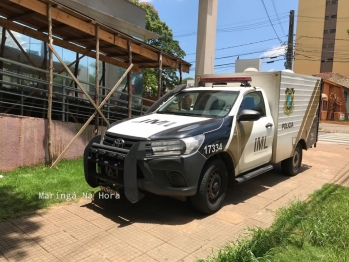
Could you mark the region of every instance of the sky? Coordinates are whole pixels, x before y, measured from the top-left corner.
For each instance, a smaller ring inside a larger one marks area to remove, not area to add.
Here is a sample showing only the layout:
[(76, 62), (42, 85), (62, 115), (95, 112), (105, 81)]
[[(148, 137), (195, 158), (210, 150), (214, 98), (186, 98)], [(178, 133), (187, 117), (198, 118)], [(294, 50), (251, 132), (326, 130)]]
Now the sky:
[[(238, 56), (242, 59), (263, 58), (262, 71), (276, 71), (285, 69), (284, 62), (285, 45), (288, 39), (289, 17), (290, 10), (295, 10), (295, 19), (297, 19), (298, 4), (298, 0), (218, 0), (218, 10), (215, 59), (215, 73), (230, 73), (235, 72), (235, 68), (234, 63)], [(187, 54), (184, 60), (192, 64), (192, 68), (189, 74), (183, 74), (183, 78), (188, 77), (194, 77), (195, 71), (198, 13), (199, 0), (139, 0), (142, 2), (150, 2), (158, 12), (162, 21), (166, 22), (168, 26), (172, 29), (175, 39), (179, 41), (181, 47)], [(267, 57), (279, 57), (272, 59)], [(268, 18), (267, 11), (271, 20)], [(273, 61), (273, 63), (266, 63)]]

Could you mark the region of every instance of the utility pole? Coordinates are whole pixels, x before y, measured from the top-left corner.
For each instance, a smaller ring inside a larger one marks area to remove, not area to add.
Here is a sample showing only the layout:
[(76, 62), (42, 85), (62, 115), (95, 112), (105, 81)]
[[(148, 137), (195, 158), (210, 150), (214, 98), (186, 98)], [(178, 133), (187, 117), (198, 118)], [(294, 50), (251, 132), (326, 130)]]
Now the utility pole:
[(293, 46), (294, 36), (294, 10), (291, 10), (290, 13), (289, 31), (288, 38), (287, 52), (286, 59), (286, 69), (288, 69), (292, 70), (293, 66), (293, 54), (294, 50)]
[(196, 50), (195, 81), (197, 84), (197, 76), (205, 74), (214, 74), (215, 51), (217, 22), (218, 0), (199, 0), (198, 25), (197, 41), (197, 45)]

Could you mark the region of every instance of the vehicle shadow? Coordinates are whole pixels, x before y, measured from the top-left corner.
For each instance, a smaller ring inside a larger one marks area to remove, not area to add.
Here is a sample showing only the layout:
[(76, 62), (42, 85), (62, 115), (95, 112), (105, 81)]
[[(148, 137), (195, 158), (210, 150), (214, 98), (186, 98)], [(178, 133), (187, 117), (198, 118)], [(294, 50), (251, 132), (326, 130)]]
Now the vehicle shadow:
[[(274, 165), (274, 169), (249, 180), (243, 183), (234, 185), (228, 192), (225, 201), (225, 205), (231, 204), (235, 205), (243, 202), (264, 192), (275, 186), (280, 183), (284, 182), (292, 178), (292, 177), (283, 174), (281, 167), (281, 163)], [(312, 167), (303, 163), (297, 176), (301, 174)]]
[[(120, 199), (105, 199), (101, 198), (102, 192), (95, 193), (93, 201), (83, 206), (115, 222), (121, 227), (132, 225), (134, 223), (148, 223), (170, 225), (183, 225), (195, 220), (201, 220), (208, 216), (200, 213), (192, 209), (189, 199), (185, 202), (168, 197), (160, 196), (146, 193), (145, 197), (135, 204), (130, 203), (122, 193)], [(238, 185), (236, 185), (234, 189), (228, 188), (228, 193), (223, 205), (235, 205), (255, 196), (284, 181), (291, 178), (283, 175), (280, 166), (276, 165), (274, 170), (264, 174)], [(310, 166), (302, 165), (300, 174), (310, 168)]]
[(122, 192), (120, 199), (104, 199), (99, 196), (103, 194), (102, 191), (95, 193), (93, 201), (83, 206), (119, 224), (119, 227), (124, 227), (136, 223), (144, 223), (146, 224), (151, 223), (155, 224), (176, 225), (186, 224), (194, 220), (198, 219), (200, 220), (206, 216), (193, 210), (189, 202), (190, 201), (182, 201), (169, 197), (155, 195), (147, 192), (142, 200), (134, 204), (130, 203)]

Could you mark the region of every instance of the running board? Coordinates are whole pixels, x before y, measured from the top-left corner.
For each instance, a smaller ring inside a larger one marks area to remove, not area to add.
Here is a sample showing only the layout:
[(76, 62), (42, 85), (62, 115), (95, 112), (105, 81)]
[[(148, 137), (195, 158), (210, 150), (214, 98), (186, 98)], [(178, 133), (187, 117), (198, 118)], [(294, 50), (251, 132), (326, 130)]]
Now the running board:
[(271, 165), (267, 165), (269, 166), (266, 166), (246, 174), (240, 176), (235, 179), (235, 182), (239, 184), (257, 176), (272, 170), (273, 168), (273, 166)]

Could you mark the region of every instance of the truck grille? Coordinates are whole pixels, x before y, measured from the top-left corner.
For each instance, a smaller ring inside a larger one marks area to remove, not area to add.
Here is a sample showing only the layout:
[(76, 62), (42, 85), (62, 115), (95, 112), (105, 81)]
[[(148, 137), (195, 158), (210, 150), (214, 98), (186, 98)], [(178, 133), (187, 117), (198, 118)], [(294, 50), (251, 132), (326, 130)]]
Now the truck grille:
[[(132, 139), (123, 137), (119, 135), (107, 132), (106, 132), (104, 136), (104, 139), (103, 144), (109, 146), (115, 146), (115, 144), (118, 139), (122, 139), (124, 141), (124, 145), (121, 148), (125, 149), (130, 150), (132, 146), (136, 143), (140, 141), (141, 140)], [(152, 156), (153, 154), (153, 152), (151, 146), (150, 141), (146, 143), (146, 155), (148, 156)]]

